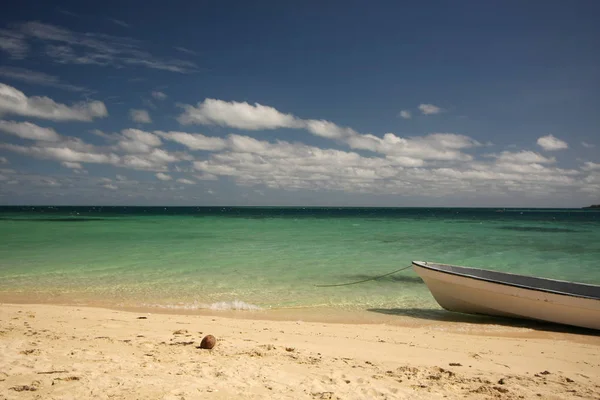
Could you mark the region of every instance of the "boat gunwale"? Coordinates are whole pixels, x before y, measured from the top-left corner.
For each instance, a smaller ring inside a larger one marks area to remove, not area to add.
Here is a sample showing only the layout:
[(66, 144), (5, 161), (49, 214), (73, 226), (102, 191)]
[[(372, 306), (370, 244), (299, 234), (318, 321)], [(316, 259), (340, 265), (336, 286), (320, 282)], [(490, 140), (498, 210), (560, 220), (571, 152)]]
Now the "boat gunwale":
[[(496, 284), (534, 291), (543, 292), (566, 296), (600, 301), (600, 285), (582, 283), (538, 277), (484, 269), (467, 267), (447, 264), (435, 263), (428, 264), (428, 262), (420, 261), (412, 261), (412, 264), (426, 269), (442, 273)], [(457, 267), (475, 271), (489, 272), (520, 278), (531, 278), (538, 279), (543, 281), (578, 285), (598, 290), (599, 296), (590, 296), (582, 294), (573, 293), (521, 284), (473, 275), (434, 267), (435, 265), (445, 267)]]

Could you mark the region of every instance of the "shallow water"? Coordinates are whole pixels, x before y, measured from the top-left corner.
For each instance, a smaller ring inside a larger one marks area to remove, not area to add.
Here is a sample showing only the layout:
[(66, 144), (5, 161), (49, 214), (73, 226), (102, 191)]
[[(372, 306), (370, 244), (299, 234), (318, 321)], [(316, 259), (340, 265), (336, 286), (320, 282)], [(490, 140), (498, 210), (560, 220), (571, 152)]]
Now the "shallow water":
[(348, 310), (438, 309), (437, 305), (424, 284), (411, 269), (359, 285), (324, 288), (314, 285), (350, 282), (378, 276), (410, 264), (411, 260), (425, 260), (582, 282), (600, 284), (600, 211), (570, 210), (382, 208), (220, 208), (80, 207), (0, 207), (0, 293), (3, 299), (29, 298), (33, 301), (75, 304), (89, 303), (116, 306), (190, 310), (205, 309), (230, 309), (333, 308)]

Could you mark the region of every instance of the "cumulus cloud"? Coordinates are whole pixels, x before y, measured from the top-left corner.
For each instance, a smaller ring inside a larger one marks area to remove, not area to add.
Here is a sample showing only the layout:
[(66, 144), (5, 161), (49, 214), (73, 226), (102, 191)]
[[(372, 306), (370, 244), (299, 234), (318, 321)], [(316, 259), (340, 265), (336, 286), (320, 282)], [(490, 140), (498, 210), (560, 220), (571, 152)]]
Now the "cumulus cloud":
[(442, 113), (443, 109), (439, 107), (432, 104), (420, 104), (418, 107), (422, 114), (427, 115), (432, 115)]
[(172, 177), (170, 175), (163, 173), (156, 173), (155, 175), (159, 180), (164, 181), (168, 181), (172, 180)]
[(185, 111), (177, 118), (180, 123), (186, 125), (193, 124), (216, 125), (249, 130), (258, 130), (284, 128), (300, 128), (304, 125), (292, 115), (282, 113), (272, 107), (266, 106), (256, 103), (254, 105), (244, 102), (230, 102), (214, 99), (206, 99), (195, 106), (189, 105), (180, 105)]
[(35, 158), (55, 160), (61, 162), (65, 161), (69, 162), (90, 163), (99, 163), (114, 164), (118, 163), (119, 157), (114, 154), (107, 154), (81, 151), (72, 149), (65, 144), (50, 145), (49, 147), (37, 145), (33, 146), (26, 146), (7, 144), (0, 144), (0, 148), (3, 148), (18, 153), (35, 157)]
[(548, 158), (541, 155), (537, 153), (530, 151), (523, 151), (515, 152), (505, 151), (499, 154), (492, 154), (488, 156), (496, 158), (498, 162), (504, 163), (525, 164), (529, 164), (533, 163), (538, 164), (548, 164), (556, 162), (555, 158)]
[(407, 166), (411, 165), (418, 166), (423, 165), (422, 160), (445, 160), (468, 161), (473, 158), (469, 155), (464, 153), (460, 150), (480, 146), (478, 142), (466, 136), (447, 133), (437, 133), (419, 137), (403, 138), (391, 133), (387, 133), (382, 138), (372, 135), (361, 135), (350, 138), (348, 142), (351, 148), (356, 149), (368, 150), (394, 157), (403, 157), (406, 162)]
[(88, 101), (77, 103), (71, 106), (58, 103), (47, 97), (34, 96), (29, 97), (14, 87), (0, 83), (0, 116), (8, 114), (45, 119), (56, 121), (91, 121), (96, 118), (102, 118), (108, 115), (107, 110), (103, 102), (97, 101)]
[(110, 138), (118, 138), (117, 148), (129, 153), (148, 153), (153, 152), (154, 148), (159, 147), (162, 143), (161, 139), (157, 136), (151, 133), (136, 129), (125, 129), (121, 131), (121, 135), (110, 136)]
[[(339, 126), (332, 122), (324, 120), (304, 120), (303, 123), (303, 127), (313, 134), (319, 136), (324, 137), (330, 139), (342, 139), (347, 138), (358, 135), (357, 132), (350, 128), (339, 127)], [(301, 125), (297, 126), (300, 127)]]
[(108, 184), (101, 185), (105, 188), (111, 190), (118, 190), (118, 187), (115, 185), (111, 183), (106, 183)]
[(584, 141), (581, 142), (581, 143), (583, 147), (588, 148), (593, 148), (596, 146), (593, 144), (591, 144)]
[(193, 134), (182, 132), (172, 131), (168, 132), (156, 131), (155, 134), (165, 139), (179, 143), (187, 147), (192, 150), (202, 150), (215, 151), (224, 149), (227, 145), (226, 141), (224, 139), (217, 137), (210, 137), (200, 134)]
[(3, 164), (7, 164), (10, 162), (4, 157), (0, 157), (0, 165)]
[(118, 167), (151, 171), (168, 171), (168, 164), (184, 161), (191, 161), (192, 157), (184, 152), (172, 152), (159, 148), (162, 143), (161, 139), (152, 133), (134, 129), (125, 129), (119, 134), (111, 134), (109, 139), (117, 141), (113, 146), (96, 146), (85, 142), (77, 138), (61, 136), (58, 142), (38, 141), (33, 145), (26, 146), (0, 143), (0, 148), (21, 154), (41, 159), (54, 160), (59, 162), (109, 164)]
[(156, 149), (144, 154), (129, 154), (123, 156), (119, 165), (128, 168), (152, 171), (164, 171), (168, 170), (168, 164), (188, 159), (185, 155), (175, 154), (162, 149)]
[(153, 91), (151, 94), (153, 98), (157, 99), (158, 100), (165, 100), (168, 96), (164, 93), (160, 91)]
[(406, 110), (401, 110), (399, 114), (400, 117), (406, 119), (411, 119), (412, 117), (412, 115), (410, 111)]
[(162, 143), (160, 138), (152, 133), (144, 131), (137, 129), (125, 129), (121, 131), (122, 136), (130, 140), (142, 143), (148, 146), (153, 147), (159, 147)]
[(285, 128), (293, 128), (304, 129), (314, 135), (334, 140), (341, 143), (345, 143), (353, 149), (372, 151), (392, 156), (408, 165), (422, 165), (424, 160), (430, 159), (447, 160), (470, 160), (471, 157), (460, 150), (480, 145), (475, 141), (462, 135), (440, 133), (421, 138), (403, 138), (391, 133), (385, 134), (383, 138), (370, 134), (361, 134), (348, 127), (342, 127), (330, 121), (310, 119), (302, 119), (290, 114), (283, 113), (272, 107), (259, 104), (251, 105), (247, 103), (229, 102), (212, 99), (207, 99), (196, 106), (183, 105), (184, 111), (179, 117), (179, 122), (186, 124), (194, 124), (217, 125), (241, 129), (251, 130)]
[(552, 135), (547, 135), (537, 139), (537, 144), (545, 150), (550, 151), (555, 151), (568, 148), (568, 144), (565, 142), (557, 138)]
[[(366, 157), (353, 152), (319, 148), (298, 143), (280, 141), (273, 143), (239, 135), (229, 135), (226, 152), (214, 153), (206, 160), (194, 161), (194, 168), (203, 175), (228, 177), (245, 186), (262, 185), (276, 189), (340, 190), (350, 192), (381, 193), (404, 193), (408, 191), (416, 195), (443, 195), (461, 192), (507, 193), (522, 190), (532, 193), (548, 193), (561, 188), (577, 188), (581, 182), (577, 180), (578, 171), (552, 168), (539, 163), (552, 160), (521, 153), (495, 155), (490, 162), (473, 161), (462, 163), (451, 162), (445, 166), (425, 166), (416, 159), (397, 157)], [(468, 138), (442, 136), (445, 146), (458, 147), (474, 145)], [(504, 162), (508, 160), (518, 160), (520, 164)], [(437, 141), (435, 136), (426, 140)]]
[[(257, 186), (285, 190), (335, 190), (357, 193), (411, 194), (417, 196), (440, 196), (467, 193), (509, 195), (521, 191), (530, 196), (545, 196), (557, 192), (590, 191), (597, 185), (598, 163), (587, 162), (577, 170), (556, 167), (556, 159), (531, 151), (507, 151), (491, 154), (468, 154), (468, 150), (482, 145), (468, 136), (451, 133), (436, 133), (422, 136), (402, 137), (391, 132), (380, 136), (360, 133), (326, 120), (304, 119), (271, 108), (266, 112), (256, 105), (242, 106), (248, 114), (221, 114), (222, 120), (210, 113), (210, 124), (227, 120), (227, 124), (243, 126), (272, 126), (301, 128), (314, 135), (331, 139), (350, 148), (346, 151), (330, 148), (323, 148), (283, 140), (269, 141), (235, 133), (224, 137), (174, 131), (147, 132), (139, 129), (125, 129), (116, 133), (94, 132), (107, 140), (105, 146), (95, 146), (80, 139), (59, 135), (54, 142), (29, 133), (36, 142), (28, 146), (0, 143), (0, 149), (58, 162), (74, 171), (82, 171), (86, 163), (108, 164), (115, 167), (149, 171), (158, 180), (193, 185), (201, 181), (230, 180), (241, 186)], [(174, 142), (199, 153), (166, 150), (165, 142)], [(169, 171), (188, 174), (186, 178), (170, 176)], [(118, 179), (119, 190), (126, 190), (125, 180)], [(27, 123), (6, 121), (21, 128)], [(116, 186), (112, 180), (100, 184)], [(223, 111), (240, 110), (226, 106)]]
[(585, 162), (583, 167), (582, 169), (586, 171), (593, 171), (600, 170), (600, 163), (589, 162)]
[(61, 140), (61, 137), (54, 129), (41, 127), (32, 123), (26, 122), (20, 122), (0, 120), (0, 131), (6, 133), (14, 135), (24, 139), (55, 142)]
[(152, 121), (148, 111), (141, 109), (130, 109), (130, 112), (129, 112), (131, 120), (138, 123), (151, 123)]

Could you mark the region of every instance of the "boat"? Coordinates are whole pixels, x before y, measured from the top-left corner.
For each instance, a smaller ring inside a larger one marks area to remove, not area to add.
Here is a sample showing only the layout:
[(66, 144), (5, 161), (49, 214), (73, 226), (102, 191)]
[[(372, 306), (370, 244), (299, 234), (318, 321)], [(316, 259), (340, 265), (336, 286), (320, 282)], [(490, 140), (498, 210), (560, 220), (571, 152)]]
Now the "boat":
[(429, 262), (413, 261), (412, 265), (414, 270), (423, 280), (440, 306), (447, 310), (461, 313), (490, 315), (495, 316), (536, 320), (600, 330), (600, 285), (595, 285), (556, 280), (489, 270)]

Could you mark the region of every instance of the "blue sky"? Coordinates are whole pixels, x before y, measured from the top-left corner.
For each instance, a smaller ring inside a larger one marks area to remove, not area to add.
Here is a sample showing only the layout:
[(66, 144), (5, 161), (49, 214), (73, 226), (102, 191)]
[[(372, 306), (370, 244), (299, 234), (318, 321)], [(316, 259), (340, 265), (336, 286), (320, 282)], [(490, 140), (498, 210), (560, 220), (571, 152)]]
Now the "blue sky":
[(400, 206), (520, 206), (577, 207), (600, 202), (600, 26), (600, 3), (594, 1), (418, 2), (195, 2), (137, 2), (21, 2), (17, 8), (3, 10), (0, 20), (0, 204), (255, 205)]

